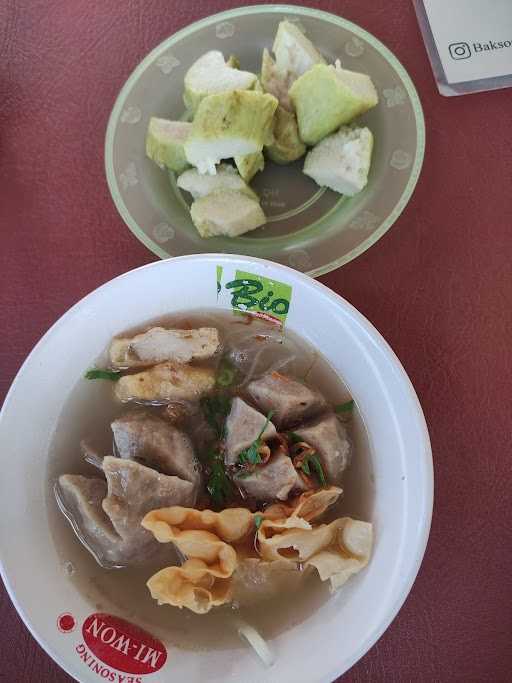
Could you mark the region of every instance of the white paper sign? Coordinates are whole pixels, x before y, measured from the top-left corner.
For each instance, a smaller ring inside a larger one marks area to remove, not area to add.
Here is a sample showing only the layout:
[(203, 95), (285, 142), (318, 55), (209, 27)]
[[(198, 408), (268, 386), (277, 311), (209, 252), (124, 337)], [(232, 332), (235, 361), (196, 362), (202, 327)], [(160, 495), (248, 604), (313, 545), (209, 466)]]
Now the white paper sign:
[[(512, 0), (421, 0), (436, 49), (432, 51), (431, 39), (422, 25), (425, 40), (431, 59), (436, 52), (444, 73), (444, 83), (449, 84), (458, 84), (487, 79), (498, 79), (512, 75)], [(480, 89), (490, 89), (494, 87), (503, 87), (507, 84), (486, 87), (484, 83)], [(424, 23), (419, 13), (420, 25)], [(437, 76), (436, 64), (432, 63)], [(416, 0), (417, 11), (420, 3)]]
[(453, 83), (512, 74), (512, 0), (424, 0), (424, 4), (436, 45), (448, 82)]

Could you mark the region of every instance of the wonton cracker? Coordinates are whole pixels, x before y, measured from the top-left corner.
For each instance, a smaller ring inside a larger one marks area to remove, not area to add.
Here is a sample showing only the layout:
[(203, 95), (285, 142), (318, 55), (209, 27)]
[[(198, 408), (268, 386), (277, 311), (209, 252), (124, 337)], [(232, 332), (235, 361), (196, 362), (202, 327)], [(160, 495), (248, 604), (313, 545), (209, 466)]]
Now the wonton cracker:
[(231, 601), (231, 577), (237, 566), (237, 552), (227, 541), (234, 542), (243, 540), (254, 527), (253, 514), (244, 508), (226, 509), (219, 513), (208, 510), (200, 511), (193, 509), (176, 506), (152, 511), (143, 518), (142, 526), (152, 532), (157, 540), (163, 543), (172, 542), (187, 559), (181, 567), (169, 567), (162, 570), (149, 579), (148, 584), (152, 597), (158, 600), (159, 604), (168, 604), (179, 607), (185, 607), (199, 614), (208, 612), (211, 608)]
[[(331, 589), (335, 590), (368, 563), (372, 542), (372, 528), (370, 524), (345, 517), (335, 520), (329, 524), (312, 525), (312, 521), (322, 515), (341, 496), (342, 490), (336, 487), (327, 487), (316, 491), (303, 493), (290, 503), (270, 505), (263, 513), (252, 513), (244, 508), (233, 508), (217, 512), (175, 506), (152, 511), (145, 516), (142, 523), (161, 543), (172, 542), (187, 559), (182, 566), (165, 568), (150, 578), (147, 584), (153, 597), (161, 604), (185, 607), (200, 614), (239, 597), (245, 602), (247, 596), (262, 579), (272, 579), (271, 584), (279, 592), (300, 582), (300, 569), (316, 569), (322, 581), (330, 580)], [(262, 518), (256, 530), (256, 515)], [(272, 591), (265, 591), (266, 596), (271, 597)], [(251, 540), (254, 532), (256, 543)]]

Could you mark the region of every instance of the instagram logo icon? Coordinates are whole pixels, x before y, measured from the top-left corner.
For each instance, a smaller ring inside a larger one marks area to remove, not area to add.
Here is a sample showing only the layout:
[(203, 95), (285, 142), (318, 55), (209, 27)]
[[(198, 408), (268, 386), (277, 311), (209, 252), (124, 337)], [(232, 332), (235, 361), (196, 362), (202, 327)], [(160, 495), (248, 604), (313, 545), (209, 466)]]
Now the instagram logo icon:
[(449, 45), (448, 47), (451, 58), (455, 60), (460, 60), (469, 58), (471, 55), (471, 50), (469, 45), (465, 42), (457, 42)]

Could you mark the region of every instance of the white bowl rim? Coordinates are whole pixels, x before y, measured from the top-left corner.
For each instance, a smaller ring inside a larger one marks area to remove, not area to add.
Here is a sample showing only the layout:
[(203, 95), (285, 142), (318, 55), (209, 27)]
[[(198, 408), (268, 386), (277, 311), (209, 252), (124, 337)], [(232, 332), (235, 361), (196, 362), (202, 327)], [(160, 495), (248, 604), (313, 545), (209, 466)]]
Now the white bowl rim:
[[(44, 334), (35, 345), (19, 369), (8, 391), (0, 412), (0, 436), (4, 414), (10, 409), (18, 380), (36, 357), (39, 349), (85, 302), (88, 298), (112, 286), (117, 282), (130, 276), (134, 273), (148, 269), (172, 267), (174, 262), (191, 261), (211, 262), (216, 265), (223, 262), (249, 261), (267, 265), (289, 273), (294, 278), (347, 309), (371, 337), (378, 340), (381, 348), (386, 354), (401, 378), (412, 402), (416, 404), (416, 414), (423, 437), (423, 460), (422, 465), (424, 488), (422, 492), (423, 506), (417, 527), (415, 542), (410, 546), (408, 555), (411, 559), (407, 574), (402, 577), (401, 586), (387, 612), (387, 617), (378, 624), (352, 655), (342, 670), (336, 669), (321, 678), (322, 683), (330, 683), (347, 671), (369, 651), (387, 629), (398, 613), (410, 592), (420, 568), (427, 546), (431, 525), (434, 497), (434, 481), (431, 445), (428, 430), (421, 406), (413, 386), (403, 366), (391, 347), (374, 326), (349, 302), (326, 286), (306, 274), (284, 265), (264, 259), (240, 255), (211, 253), (187, 255), (154, 262), (132, 269), (112, 279), (88, 293), (66, 311)], [(62, 664), (58, 651), (47, 643), (43, 634), (37, 632), (29, 617), (17, 599), (2, 560), (2, 548), (0, 548), (0, 574), (8, 594), (16, 610), (34, 639), (53, 660), (72, 677), (75, 675)]]

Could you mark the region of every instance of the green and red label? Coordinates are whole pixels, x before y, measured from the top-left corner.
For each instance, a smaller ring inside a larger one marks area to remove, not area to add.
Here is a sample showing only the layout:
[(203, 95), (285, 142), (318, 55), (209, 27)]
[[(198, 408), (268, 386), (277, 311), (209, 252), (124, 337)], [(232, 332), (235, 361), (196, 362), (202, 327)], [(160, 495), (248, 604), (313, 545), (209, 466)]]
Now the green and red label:
[(292, 295), (292, 286), (274, 279), (248, 272), (237, 270), (230, 275), (222, 266), (217, 266), (217, 298), (225, 301), (234, 311), (252, 314), (283, 325), (289, 312)]

